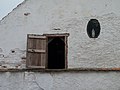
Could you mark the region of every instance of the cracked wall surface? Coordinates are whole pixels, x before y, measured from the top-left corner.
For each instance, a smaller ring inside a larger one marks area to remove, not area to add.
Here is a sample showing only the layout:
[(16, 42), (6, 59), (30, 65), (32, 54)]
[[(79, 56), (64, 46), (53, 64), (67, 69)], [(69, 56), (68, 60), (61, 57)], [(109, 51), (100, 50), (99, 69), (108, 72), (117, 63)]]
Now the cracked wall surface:
[(119, 76), (120, 76), (120, 72), (53, 72), (49, 73), (39, 72), (0, 72), (0, 90), (34, 90), (120, 90), (120, 84), (119, 86), (120, 81)]
[[(26, 52), (27, 34), (44, 34), (49, 33), (47, 34), (60, 33), (70, 33), (70, 36), (68, 38), (68, 68), (111, 68), (120, 67), (120, 34), (120, 11), (119, 0), (65, 0), (49, 0), (51, 1), (45, 0), (26, 0), (16, 8), (7, 16), (1, 21), (0, 22), (0, 68), (27, 68), (25, 67), (26, 59)], [(88, 21), (93, 18), (98, 19), (100, 23), (101, 27), (101, 31), (100, 36), (96, 39), (91, 39), (88, 37), (86, 29)]]

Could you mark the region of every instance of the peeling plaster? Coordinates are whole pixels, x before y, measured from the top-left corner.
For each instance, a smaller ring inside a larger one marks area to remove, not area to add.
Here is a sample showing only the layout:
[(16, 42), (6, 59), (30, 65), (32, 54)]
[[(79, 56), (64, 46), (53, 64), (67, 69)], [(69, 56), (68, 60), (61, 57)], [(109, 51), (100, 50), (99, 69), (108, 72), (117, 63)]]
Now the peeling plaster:
[[(45, 0), (25, 0), (23, 3), (16, 8), (0, 22), (0, 42), (1, 40), (0, 47), (0, 68), (26, 68), (26, 52), (27, 34), (42, 34), (47, 33), (45, 34), (56, 33), (70, 33), (70, 36), (68, 38), (68, 68), (115, 68), (120, 67), (120, 55), (119, 57), (120, 51), (120, 45), (119, 39), (120, 41), (119, 33), (120, 25), (119, 27), (120, 21), (120, 13), (118, 12), (119, 8), (118, 1), (111, 1), (109, 2), (105, 0), (101, 0), (92, 1), (94, 0), (89, 1), (89, 5), (88, 6), (88, 1), (82, 0), (83, 1), (78, 0), (74, 1), (60, 0), (56, 1), (56, 0), (49, 1)], [(86, 31), (86, 27), (88, 22), (91, 18), (95, 18), (98, 19), (101, 25), (101, 33), (98, 39), (90, 39), (87, 35)], [(103, 8), (106, 7), (106, 9)], [(97, 6), (99, 5), (100, 7)]]
[[(0, 21), (0, 70), (6, 70), (6, 72), (0, 72), (0, 90), (58, 90), (120, 90), (120, 84), (119, 86), (120, 81), (119, 76), (120, 78), (120, 73), (113, 70), (119, 70), (120, 64), (120, 23), (119, 0), (89, 0), (39, 0), (26, 0), (5, 17)], [(93, 72), (84, 72), (76, 70), (80, 72), (73, 72), (74, 70), (67, 72), (30, 72), (25, 71), (19, 72), (7, 72), (8, 69), (12, 71), (13, 69), (22, 70), (26, 68), (26, 52), (27, 34), (45, 34), (56, 33), (70, 33), (70, 36), (68, 38), (68, 68), (82, 68), (86, 71), (84, 68), (93, 68)], [(96, 39), (90, 39), (87, 35), (86, 28), (88, 21), (93, 18), (98, 19), (101, 25), (101, 32), (100, 36)], [(110, 72), (94, 72), (98, 70), (94, 68), (101, 68), (106, 71), (106, 68), (112, 68), (114, 69), (107, 69), (112, 71)]]

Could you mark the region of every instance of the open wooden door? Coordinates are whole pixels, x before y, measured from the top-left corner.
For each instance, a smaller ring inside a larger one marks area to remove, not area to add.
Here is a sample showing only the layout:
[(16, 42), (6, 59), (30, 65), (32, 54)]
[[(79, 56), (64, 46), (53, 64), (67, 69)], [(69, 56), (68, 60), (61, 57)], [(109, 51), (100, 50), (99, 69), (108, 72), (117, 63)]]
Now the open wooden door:
[(38, 35), (28, 34), (27, 39), (27, 55), (26, 66), (29, 68), (45, 68), (46, 54), (46, 36)]

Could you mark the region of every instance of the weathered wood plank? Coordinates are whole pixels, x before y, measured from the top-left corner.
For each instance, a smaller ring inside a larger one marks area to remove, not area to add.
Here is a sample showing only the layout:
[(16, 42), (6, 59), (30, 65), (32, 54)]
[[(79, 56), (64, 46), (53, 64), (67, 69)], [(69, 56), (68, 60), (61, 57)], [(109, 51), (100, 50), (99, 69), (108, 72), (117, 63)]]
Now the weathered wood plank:
[(45, 53), (46, 51), (47, 50), (42, 50), (32, 49), (28, 49), (28, 52), (39, 53)]
[(46, 60), (46, 56), (45, 58), (46, 54), (46, 37), (45, 36), (35, 35), (31, 34), (33, 35), (28, 35), (27, 42), (28, 40), (27, 47), (27, 67), (29, 68), (33, 67), (31, 68), (45, 68), (45, 64), (44, 64)]
[(38, 39), (46, 39), (46, 36), (34, 35), (30, 35), (28, 36), (31, 40), (31, 38)]
[(27, 66), (30, 68), (43, 68), (44, 70), (45, 66)]

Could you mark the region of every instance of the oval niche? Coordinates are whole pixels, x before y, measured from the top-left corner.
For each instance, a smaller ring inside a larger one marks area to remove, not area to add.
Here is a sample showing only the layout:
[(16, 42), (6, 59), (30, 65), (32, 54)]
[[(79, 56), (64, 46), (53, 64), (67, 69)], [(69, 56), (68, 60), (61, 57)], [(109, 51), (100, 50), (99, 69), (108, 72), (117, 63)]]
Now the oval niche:
[(90, 20), (87, 25), (87, 33), (90, 38), (98, 38), (98, 37), (100, 34), (100, 28), (101, 30), (100, 25), (100, 24), (98, 20), (96, 19), (90, 19)]

